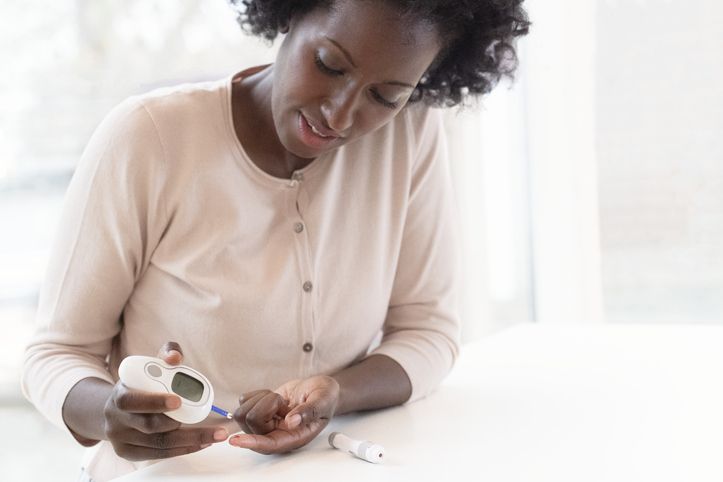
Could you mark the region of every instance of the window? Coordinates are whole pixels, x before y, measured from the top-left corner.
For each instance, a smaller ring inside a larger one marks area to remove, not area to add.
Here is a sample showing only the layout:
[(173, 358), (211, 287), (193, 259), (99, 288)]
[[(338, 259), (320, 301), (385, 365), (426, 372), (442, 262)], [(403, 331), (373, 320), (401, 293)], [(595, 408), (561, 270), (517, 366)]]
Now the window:
[(0, 345), (0, 394), (8, 399), (20, 400), (18, 378), (24, 346), (34, 329), (34, 315), (40, 286), (48, 259), (48, 251), (57, 227), (63, 197), (75, 165), (93, 130), (112, 107), (126, 97), (162, 85), (222, 77), (241, 67), (266, 63), (273, 59), (273, 51), (256, 39), (241, 34), (233, 13), (223, 1), (146, 1), (79, 0), (71, 2), (7, 1), (0, 5), (0, 51), (6, 71), (0, 78), (0, 97), (3, 107), (0, 119), (0, 220), (3, 234), (0, 238), (0, 320), (6, 331)]

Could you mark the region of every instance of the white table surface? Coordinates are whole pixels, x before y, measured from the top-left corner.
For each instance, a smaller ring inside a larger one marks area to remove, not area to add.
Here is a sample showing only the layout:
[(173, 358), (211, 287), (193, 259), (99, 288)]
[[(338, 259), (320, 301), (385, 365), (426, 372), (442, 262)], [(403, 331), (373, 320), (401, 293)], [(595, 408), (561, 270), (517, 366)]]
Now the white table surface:
[[(436, 393), (418, 402), (368, 414), (337, 417), (318, 438), (305, 447), (287, 455), (265, 456), (221, 443), (195, 454), (159, 462), (118, 480), (129, 481), (246, 481), (337, 481), (360, 480), (387, 481), (435, 480), (621, 482), (625, 481), (686, 482), (723, 481), (723, 326), (547, 325), (521, 325), (466, 346), (454, 370)], [(372, 465), (328, 446), (327, 434), (337, 429), (355, 438), (371, 440), (386, 447), (385, 465)]]

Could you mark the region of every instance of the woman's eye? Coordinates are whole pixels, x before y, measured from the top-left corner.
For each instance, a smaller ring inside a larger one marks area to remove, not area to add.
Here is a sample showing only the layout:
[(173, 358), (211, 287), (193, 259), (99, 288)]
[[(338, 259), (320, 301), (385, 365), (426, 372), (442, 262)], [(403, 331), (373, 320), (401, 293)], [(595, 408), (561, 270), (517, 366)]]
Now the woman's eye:
[[(339, 76), (344, 75), (344, 71), (333, 69), (325, 64), (321, 58), (318, 52), (314, 52), (314, 61), (318, 69), (322, 72), (328, 75), (333, 76)], [(382, 105), (390, 109), (395, 109), (399, 106), (398, 102), (392, 102), (387, 100), (376, 90), (372, 89), (371, 93), (374, 99)]]
[(398, 102), (392, 102), (387, 100), (383, 97), (375, 90), (372, 89), (371, 92), (373, 97), (381, 104), (391, 109), (395, 109), (399, 106)]
[(343, 75), (343, 71), (336, 70), (329, 67), (324, 63), (320, 57), (318, 52), (315, 52), (314, 56), (314, 60), (316, 65), (320, 71), (329, 75), (336, 76)]

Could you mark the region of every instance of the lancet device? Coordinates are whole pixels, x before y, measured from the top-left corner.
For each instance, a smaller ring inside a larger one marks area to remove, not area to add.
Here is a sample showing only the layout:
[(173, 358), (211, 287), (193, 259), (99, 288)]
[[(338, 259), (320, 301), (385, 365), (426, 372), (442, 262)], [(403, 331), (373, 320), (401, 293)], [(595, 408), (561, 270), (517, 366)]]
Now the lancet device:
[(143, 356), (129, 356), (122, 360), (118, 370), (120, 379), (127, 387), (138, 390), (161, 393), (172, 393), (179, 396), (181, 400), (181, 406), (177, 409), (164, 412), (169, 417), (186, 424), (193, 424), (203, 421), (212, 410), (231, 420), (233, 415), (213, 405), (214, 394), (212, 385), (204, 375), (188, 366), (180, 365), (169, 365), (159, 358)]
[(328, 442), (334, 448), (347, 452), (358, 458), (365, 460), (372, 463), (379, 464), (383, 463), (384, 459), (384, 449), (382, 446), (369, 441), (355, 440), (340, 432), (334, 432), (329, 435)]

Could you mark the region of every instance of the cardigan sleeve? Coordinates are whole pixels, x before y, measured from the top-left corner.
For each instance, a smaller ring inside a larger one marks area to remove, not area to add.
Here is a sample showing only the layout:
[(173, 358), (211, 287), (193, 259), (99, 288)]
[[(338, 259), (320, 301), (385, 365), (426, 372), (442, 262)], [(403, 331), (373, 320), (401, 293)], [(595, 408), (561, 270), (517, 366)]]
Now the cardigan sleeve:
[(409, 376), (412, 386), (411, 401), (424, 397), (436, 387), (451, 369), (459, 353), (460, 326), (457, 309), (456, 294), (459, 274), (458, 257), (457, 219), (441, 114), (438, 110), (426, 109), (425, 120), (416, 133), (417, 154), (413, 170), (401, 246), (381, 343), (370, 355), (383, 354), (397, 361)]
[(67, 429), (62, 417), (62, 407), (68, 392), (83, 378), (95, 377), (114, 383), (106, 365), (113, 339), (121, 330), (123, 310), (136, 282), (148, 265), (152, 251), (159, 241), (166, 222), (161, 193), (164, 182), (164, 162), (163, 149), (151, 117), (140, 101), (130, 98), (112, 110), (94, 132), (80, 159), (66, 193), (61, 217), (41, 289), (36, 319), (37, 329), (26, 350), (21, 385), (23, 393), (45, 417), (62, 429)]

